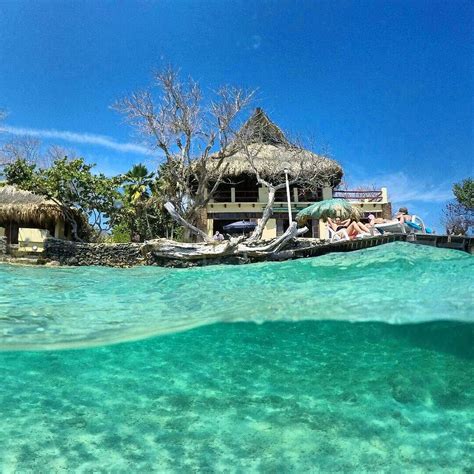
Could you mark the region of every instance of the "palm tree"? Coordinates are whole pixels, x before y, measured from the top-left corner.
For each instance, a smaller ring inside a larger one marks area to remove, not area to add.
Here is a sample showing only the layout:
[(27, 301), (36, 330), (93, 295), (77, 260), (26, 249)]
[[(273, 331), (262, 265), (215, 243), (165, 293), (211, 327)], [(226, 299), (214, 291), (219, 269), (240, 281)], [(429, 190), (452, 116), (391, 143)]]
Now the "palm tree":
[(141, 201), (148, 199), (150, 196), (150, 186), (152, 185), (155, 172), (149, 172), (146, 166), (140, 163), (140, 164), (133, 165), (132, 169), (124, 175), (124, 185), (125, 199), (129, 202), (134, 205)]

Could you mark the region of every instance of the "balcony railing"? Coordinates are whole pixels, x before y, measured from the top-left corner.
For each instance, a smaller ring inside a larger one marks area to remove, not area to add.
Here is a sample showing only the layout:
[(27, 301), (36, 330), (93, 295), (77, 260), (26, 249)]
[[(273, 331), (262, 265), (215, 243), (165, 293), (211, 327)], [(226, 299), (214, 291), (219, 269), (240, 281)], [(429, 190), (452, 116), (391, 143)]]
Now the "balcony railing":
[(235, 202), (239, 203), (240, 202), (258, 202), (259, 200), (259, 195), (258, 188), (254, 190), (239, 190), (238, 187), (235, 191)]
[(220, 191), (219, 190), (214, 193), (213, 198), (215, 202), (231, 202), (231, 194), (230, 190)]
[(339, 198), (346, 199), (350, 201), (369, 202), (382, 202), (383, 198), (382, 191), (372, 190), (338, 190), (333, 192), (333, 198)]

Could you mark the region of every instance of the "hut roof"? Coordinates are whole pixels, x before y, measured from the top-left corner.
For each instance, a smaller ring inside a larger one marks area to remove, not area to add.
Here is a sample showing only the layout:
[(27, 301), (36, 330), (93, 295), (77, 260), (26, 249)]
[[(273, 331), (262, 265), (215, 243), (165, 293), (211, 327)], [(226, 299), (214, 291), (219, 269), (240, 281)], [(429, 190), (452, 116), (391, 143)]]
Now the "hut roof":
[(63, 213), (61, 206), (43, 196), (37, 195), (28, 191), (21, 190), (13, 186), (8, 185), (4, 186), (0, 186), (0, 222), (11, 221), (20, 223), (25, 222), (31, 222), (41, 224), (48, 222), (55, 221), (63, 217)]
[[(234, 177), (244, 174), (254, 174), (249, 162), (247, 152), (251, 155), (253, 164), (263, 176), (268, 169), (274, 171), (279, 164), (285, 163), (285, 167), (289, 169), (290, 173), (299, 174), (307, 169), (308, 173), (314, 173), (314, 167), (307, 158), (315, 158), (322, 174), (327, 176), (332, 185), (338, 184), (343, 174), (341, 166), (334, 160), (317, 155), (293, 144), (287, 139), (281, 129), (273, 123), (261, 108), (257, 108), (253, 114), (237, 134), (237, 144), (240, 136), (248, 145), (246, 151), (235, 144), (233, 152), (223, 160), (222, 166), (226, 168), (225, 177)], [(219, 158), (216, 153), (215, 158)]]

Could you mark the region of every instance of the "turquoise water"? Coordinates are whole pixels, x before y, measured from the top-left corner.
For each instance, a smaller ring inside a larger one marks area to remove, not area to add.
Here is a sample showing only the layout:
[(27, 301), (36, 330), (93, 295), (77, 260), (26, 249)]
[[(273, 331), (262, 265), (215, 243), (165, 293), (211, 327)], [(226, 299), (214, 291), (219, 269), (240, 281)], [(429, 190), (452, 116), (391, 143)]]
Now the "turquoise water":
[[(5, 472), (374, 472), (472, 472), (474, 465), (474, 352), (473, 257), (459, 252), (398, 243), (358, 252), (280, 263), (181, 270), (154, 268), (115, 269), (101, 268), (45, 268), (0, 266), (0, 332), (3, 351), (0, 355), (0, 471)], [(67, 347), (82, 347), (76, 350), (32, 351)], [(129, 341), (104, 347), (104, 342)]]

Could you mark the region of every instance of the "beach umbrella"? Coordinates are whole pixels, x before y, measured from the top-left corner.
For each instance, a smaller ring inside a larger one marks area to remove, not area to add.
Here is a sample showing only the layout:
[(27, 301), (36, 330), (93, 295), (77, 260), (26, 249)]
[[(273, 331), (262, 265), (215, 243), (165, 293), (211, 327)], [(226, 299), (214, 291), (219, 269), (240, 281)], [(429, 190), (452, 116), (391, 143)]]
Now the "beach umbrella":
[(254, 230), (257, 225), (256, 223), (242, 220), (243, 221), (238, 221), (224, 226), (222, 230), (229, 232), (249, 232)]
[(352, 205), (348, 200), (335, 198), (333, 199), (329, 199), (317, 202), (300, 211), (296, 217), (298, 221), (302, 221), (313, 218), (327, 220), (328, 217), (333, 218), (339, 217), (342, 219), (352, 218), (353, 219), (359, 219), (361, 214), (359, 209)]

